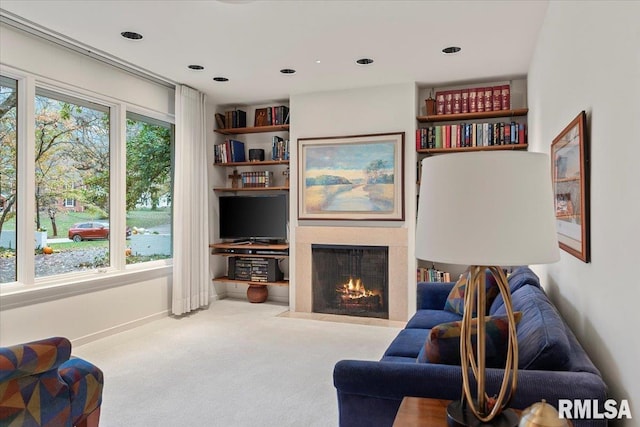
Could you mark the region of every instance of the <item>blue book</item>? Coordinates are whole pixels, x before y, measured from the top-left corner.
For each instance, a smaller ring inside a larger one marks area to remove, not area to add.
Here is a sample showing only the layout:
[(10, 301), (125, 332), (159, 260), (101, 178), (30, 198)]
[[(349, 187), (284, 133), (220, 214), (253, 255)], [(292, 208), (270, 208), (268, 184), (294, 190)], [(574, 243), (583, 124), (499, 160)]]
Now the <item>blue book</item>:
[(245, 162), (246, 160), (245, 150), (245, 146), (244, 142), (236, 140), (230, 139), (229, 141), (229, 145), (231, 153), (230, 160), (232, 162)]

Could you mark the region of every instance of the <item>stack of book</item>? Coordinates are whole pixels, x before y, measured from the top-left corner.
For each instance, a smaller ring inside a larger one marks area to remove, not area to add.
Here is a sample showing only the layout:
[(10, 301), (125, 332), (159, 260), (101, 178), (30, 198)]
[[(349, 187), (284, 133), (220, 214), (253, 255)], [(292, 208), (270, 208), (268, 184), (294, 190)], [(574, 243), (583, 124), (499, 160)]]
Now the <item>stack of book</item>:
[(278, 136), (273, 136), (272, 145), (272, 160), (289, 160), (289, 139), (286, 140)]
[(416, 149), (444, 148), (477, 147), (499, 145), (526, 144), (526, 139), (527, 133), (526, 124), (513, 122), (508, 123), (504, 122), (497, 123), (465, 123), (445, 125), (439, 125), (416, 130)]
[(249, 172), (242, 172), (241, 177), (242, 187), (253, 187), (257, 188), (262, 187), (270, 187), (274, 185), (274, 176), (272, 171), (251, 171)]
[(242, 128), (247, 126), (246, 117), (246, 111), (238, 109), (233, 110), (229, 110), (224, 112), (224, 114), (220, 113), (215, 113), (216, 124), (218, 129), (237, 128)]
[(225, 142), (214, 146), (214, 163), (246, 162), (245, 146), (244, 142), (231, 139), (223, 141)]
[(451, 280), (450, 273), (435, 269), (434, 267), (427, 268), (421, 267), (417, 267), (417, 282), (450, 282)]

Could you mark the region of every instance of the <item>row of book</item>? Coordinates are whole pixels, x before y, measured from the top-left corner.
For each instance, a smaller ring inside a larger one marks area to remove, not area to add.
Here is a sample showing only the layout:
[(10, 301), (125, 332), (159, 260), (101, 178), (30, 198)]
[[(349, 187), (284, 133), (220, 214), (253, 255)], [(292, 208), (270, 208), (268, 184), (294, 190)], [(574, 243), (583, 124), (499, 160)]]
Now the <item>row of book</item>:
[(274, 186), (274, 175), (272, 171), (250, 171), (246, 172), (241, 172), (241, 183), (243, 188), (252, 187), (252, 188), (269, 187)]
[(244, 142), (232, 139), (227, 139), (223, 143), (214, 145), (214, 163), (246, 162), (245, 146)]
[(450, 282), (451, 280), (450, 273), (439, 270), (432, 267), (428, 268), (422, 267), (417, 267), (417, 282)]
[(281, 106), (272, 106), (261, 108), (255, 109), (255, 115), (254, 126), (258, 127), (262, 126), (279, 125), (289, 124), (289, 107), (283, 105)]
[(268, 282), (268, 271), (269, 267), (267, 258), (236, 258), (235, 265), (235, 279), (238, 280), (258, 282)]
[(273, 136), (272, 141), (272, 160), (289, 160), (289, 141), (287, 138), (286, 140), (278, 136)]
[(433, 126), (416, 130), (416, 149), (475, 147), (501, 145), (522, 144), (526, 144), (527, 140), (527, 131), (526, 124), (513, 122), (508, 123), (504, 122), (497, 123), (465, 123)]
[(230, 110), (224, 112), (224, 114), (220, 113), (216, 113), (215, 116), (216, 122), (218, 129), (237, 128), (242, 128), (247, 126), (246, 117), (246, 111), (238, 109)]
[(510, 85), (498, 85), (500, 86), (477, 87), (458, 90), (436, 91), (436, 115), (483, 112), (489, 111), (506, 110), (510, 109)]

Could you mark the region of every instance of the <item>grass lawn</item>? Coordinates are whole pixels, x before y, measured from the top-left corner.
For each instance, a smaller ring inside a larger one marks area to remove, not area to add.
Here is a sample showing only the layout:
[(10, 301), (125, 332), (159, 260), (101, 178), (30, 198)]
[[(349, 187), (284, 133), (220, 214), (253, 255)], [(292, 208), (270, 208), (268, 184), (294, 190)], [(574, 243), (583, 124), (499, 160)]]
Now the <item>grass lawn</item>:
[[(40, 215), (41, 228), (48, 230), (48, 238), (60, 238), (67, 237), (69, 228), (74, 224), (78, 222), (93, 221), (103, 221), (107, 223), (108, 219), (102, 218), (98, 218), (91, 214), (80, 212), (60, 212), (56, 217), (56, 222), (58, 234), (54, 237), (51, 222), (47, 215)], [(126, 222), (129, 227), (150, 228), (171, 223), (171, 209), (167, 208), (154, 210), (146, 209), (132, 211), (128, 212)], [(13, 218), (3, 224), (3, 230), (15, 230), (15, 218)]]

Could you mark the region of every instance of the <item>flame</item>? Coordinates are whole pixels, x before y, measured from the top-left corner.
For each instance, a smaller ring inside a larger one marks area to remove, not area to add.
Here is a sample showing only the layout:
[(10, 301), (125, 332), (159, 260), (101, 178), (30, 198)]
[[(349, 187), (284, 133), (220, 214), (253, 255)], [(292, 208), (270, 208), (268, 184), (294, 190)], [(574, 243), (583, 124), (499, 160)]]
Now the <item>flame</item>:
[(375, 293), (371, 291), (366, 289), (360, 278), (356, 278), (355, 281), (351, 276), (348, 282), (343, 284), (342, 287), (337, 289), (338, 292), (342, 294), (343, 298), (355, 299), (360, 298), (367, 297), (375, 295)]

